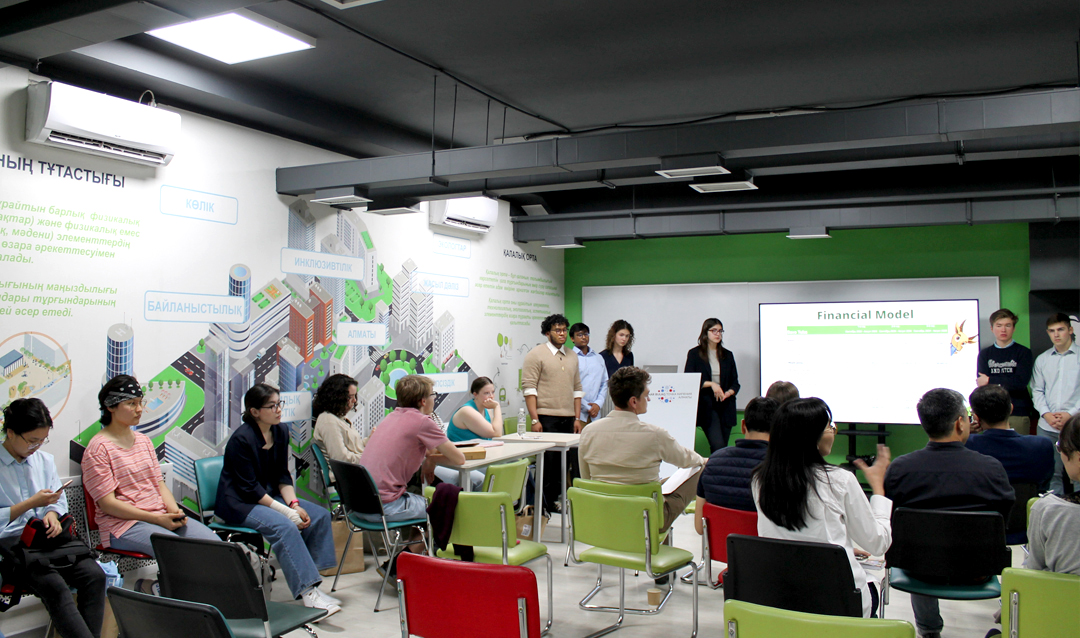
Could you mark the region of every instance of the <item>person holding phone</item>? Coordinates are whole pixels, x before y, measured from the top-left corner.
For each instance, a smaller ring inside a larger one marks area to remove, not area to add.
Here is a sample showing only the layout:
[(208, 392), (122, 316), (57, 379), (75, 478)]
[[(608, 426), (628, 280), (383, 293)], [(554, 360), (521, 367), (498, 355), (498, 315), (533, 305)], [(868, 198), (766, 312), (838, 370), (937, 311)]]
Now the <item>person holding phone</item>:
[(155, 556), (149, 537), (157, 534), (166, 534), (219, 541), (215, 533), (198, 521), (186, 518), (164, 481), (155, 448), (150, 438), (136, 430), (144, 408), (143, 393), (138, 380), (128, 375), (119, 375), (107, 381), (98, 394), (102, 430), (92, 438), (85, 451), (81, 462), (84, 486), (88, 495), (97, 505), (96, 520), (100, 533), (100, 542), (105, 547)]
[[(67, 502), (52, 455), (40, 450), (47, 440), (53, 424), (47, 407), (38, 398), (16, 399), (3, 410), (4, 441), (0, 448), (0, 544), (9, 549), (17, 543), (30, 518), (40, 518), (45, 524), (47, 537), (54, 538), (62, 532), (59, 517), (67, 513)], [(59, 633), (66, 638), (99, 638), (104, 615), (106, 582), (105, 574), (91, 556), (85, 555), (69, 566), (61, 567), (39, 564), (27, 569), (21, 578), (26, 587), (41, 599)], [(69, 588), (75, 588), (78, 593), (78, 603), (73, 598)]]

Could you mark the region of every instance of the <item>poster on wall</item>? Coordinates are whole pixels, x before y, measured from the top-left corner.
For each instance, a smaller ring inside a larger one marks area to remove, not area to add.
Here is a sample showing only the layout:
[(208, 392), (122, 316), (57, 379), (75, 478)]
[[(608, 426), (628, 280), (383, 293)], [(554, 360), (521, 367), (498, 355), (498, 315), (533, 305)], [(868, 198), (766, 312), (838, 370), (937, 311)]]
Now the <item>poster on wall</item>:
[(181, 144), (169, 166), (153, 168), (23, 142), (26, 86), (35, 79), (20, 69), (2, 68), (0, 76), (0, 405), (24, 397), (39, 397), (50, 409), (56, 426), (46, 450), (76, 473), (84, 448), (100, 429), (97, 395), (104, 381), (118, 374), (132, 374), (142, 383), (146, 404), (137, 430), (151, 438), (160, 458), (174, 464), (173, 494), (194, 510), (194, 459), (218, 455), (240, 422), (245, 392), (259, 382), (281, 389), (299, 491), (304, 498), (322, 499), (321, 479), (312, 471), (312, 396), (331, 374), (347, 374), (358, 381), (358, 406), (347, 418), (365, 437), (396, 404), (393, 384), (405, 374), (423, 373), (436, 380), (437, 412), (445, 423), (469, 397), (469, 384), (480, 375), (494, 379), (507, 414), (521, 404), (518, 372), (524, 352), (540, 341), (539, 320), (562, 309), (562, 254), (513, 243), (508, 206), (502, 202), (490, 232), (482, 234), (431, 224), (426, 213), (383, 217), (358, 210), (340, 210), (275, 193), (275, 168), (347, 159), (332, 153), (182, 111)]

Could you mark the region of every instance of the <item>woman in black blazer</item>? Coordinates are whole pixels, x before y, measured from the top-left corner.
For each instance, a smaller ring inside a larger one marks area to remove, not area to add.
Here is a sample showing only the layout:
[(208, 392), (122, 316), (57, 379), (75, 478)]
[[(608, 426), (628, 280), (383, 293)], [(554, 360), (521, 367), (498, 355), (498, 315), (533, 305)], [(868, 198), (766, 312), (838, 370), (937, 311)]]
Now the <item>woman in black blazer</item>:
[(689, 350), (683, 372), (701, 374), (701, 380), (696, 426), (704, 430), (712, 452), (727, 446), (730, 433), (736, 422), (735, 396), (740, 388), (734, 355), (722, 345), (723, 326), (719, 319), (709, 318), (703, 324), (698, 341), (698, 346)]

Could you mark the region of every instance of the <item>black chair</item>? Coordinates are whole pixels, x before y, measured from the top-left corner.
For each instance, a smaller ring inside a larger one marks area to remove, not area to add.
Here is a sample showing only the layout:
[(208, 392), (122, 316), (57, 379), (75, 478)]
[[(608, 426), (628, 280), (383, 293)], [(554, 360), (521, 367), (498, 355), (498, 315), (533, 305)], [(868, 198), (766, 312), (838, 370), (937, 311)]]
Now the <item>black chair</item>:
[(888, 569), (883, 604), (887, 604), (889, 587), (910, 593), (955, 600), (980, 600), (1000, 597), (1000, 582), (998, 578), (1004, 568), (1011, 566), (1011, 551), (1005, 544), (1005, 524), (1000, 512), (960, 512), (941, 510), (921, 510), (901, 507), (895, 510), (892, 517), (893, 542), (885, 556)]
[[(338, 491), (345, 514), (350, 533), (345, 546), (331, 590), (335, 591), (338, 578), (354, 533), (366, 531), (381, 534), (387, 555), (388, 565), (392, 565), (394, 558), (412, 541), (408, 539), (402, 540), (401, 531), (408, 528), (418, 528), (430, 556), (431, 550), (427, 541), (426, 530), (428, 522), (426, 515), (422, 518), (402, 521), (390, 522), (386, 521), (378, 489), (369, 471), (363, 466), (332, 459), (328, 459), (335, 478)], [(390, 569), (385, 569), (383, 576), (383, 581), (376, 602), (374, 612), (380, 611), (378, 607), (390, 574)], [(360, 513), (380, 516), (380, 521), (376, 523), (360, 518)], [(378, 566), (379, 557), (372, 542), (372, 553)], [(391, 539), (390, 530), (395, 530), (395, 538)]]
[(728, 568), (723, 583), (725, 600), (732, 599), (786, 610), (836, 616), (863, 617), (862, 594), (856, 586), (849, 559), (843, 547), (826, 543), (804, 542), (732, 534), (727, 537)]
[(190, 602), (154, 596), (131, 591), (116, 587), (110, 587), (107, 592), (110, 604), (118, 625), (120, 635), (126, 638), (190, 638), (194, 636), (201, 638), (233, 638), (233, 634), (221, 613), (211, 605)]
[(326, 610), (309, 608), (299, 605), (266, 601), (258, 578), (242, 549), (234, 543), (160, 535), (153, 535), (151, 541), (159, 566), (159, 580), (162, 596), (211, 605), (218, 609), (227, 622), (233, 634), (239, 638), (275, 638), (302, 627), (313, 636), (317, 634), (307, 625), (326, 616)]
[(1039, 497), (1039, 484), (1029, 483), (1010, 482), (1015, 494), (1015, 500), (1006, 524), (1006, 544), (1011, 545), (1022, 545), (1027, 543), (1027, 531), (1028, 509), (1027, 504), (1030, 499)]

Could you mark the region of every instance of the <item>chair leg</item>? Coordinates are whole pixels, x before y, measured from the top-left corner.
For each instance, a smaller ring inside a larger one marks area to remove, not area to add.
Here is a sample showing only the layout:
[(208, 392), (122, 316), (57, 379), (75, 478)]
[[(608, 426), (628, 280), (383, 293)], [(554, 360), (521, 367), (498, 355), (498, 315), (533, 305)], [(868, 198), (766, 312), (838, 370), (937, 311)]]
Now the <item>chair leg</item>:
[(342, 569), (345, 558), (348, 554), (349, 549), (354, 532), (351, 530), (344, 549), (343, 554), (340, 560), (331, 589), (331, 593), (335, 591), (339, 576)]
[[(625, 615), (628, 611), (625, 605), (625, 569), (621, 568), (619, 570), (620, 589), (619, 608), (612, 610), (618, 612), (619, 616), (614, 624), (604, 628), (585, 637), (586, 638), (598, 638), (620, 629), (625, 617)], [(599, 589), (599, 580), (598, 587), (594, 592)]]
[(305, 624), (300, 627), (304, 630), (313, 638), (318, 638), (318, 635), (311, 626)]
[[(379, 606), (384, 591), (388, 581), (394, 558), (397, 553), (397, 542), (391, 543), (389, 536), (384, 531), (383, 535), (384, 539), (384, 544), (387, 549), (388, 557), (387, 566), (384, 572), (379, 592), (374, 610), (376, 613), (380, 611)], [(399, 540), (400, 538), (400, 530), (395, 531)]]
[[(696, 638), (698, 631), (698, 613), (699, 609), (698, 602), (698, 591), (697, 587), (699, 583), (697, 577), (697, 570), (692, 569), (693, 576), (692, 595), (692, 631), (691, 638)], [(707, 556), (705, 559), (711, 561)]]
[[(579, 603), (579, 608), (588, 611), (595, 611), (613, 613), (643, 615), (654, 615), (660, 613), (666, 605), (672, 595), (675, 577), (675, 572), (669, 572), (672, 576), (669, 580), (668, 587), (660, 604), (654, 608), (633, 608), (590, 605), (586, 604), (596, 596), (602, 588), (602, 566), (598, 564), (598, 575), (596, 585)], [(626, 571), (620, 568), (620, 583), (624, 582)]]

